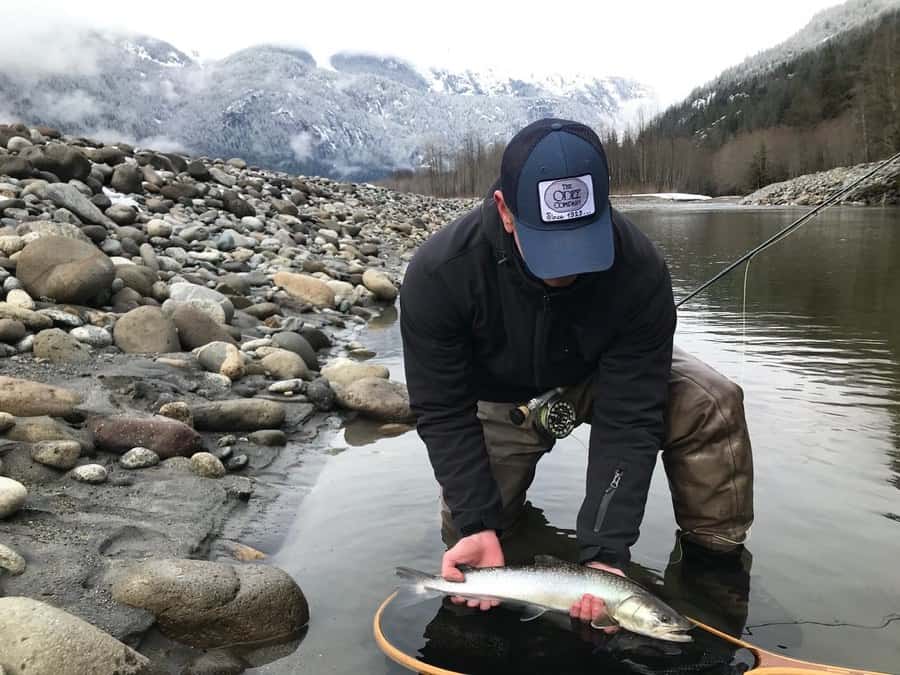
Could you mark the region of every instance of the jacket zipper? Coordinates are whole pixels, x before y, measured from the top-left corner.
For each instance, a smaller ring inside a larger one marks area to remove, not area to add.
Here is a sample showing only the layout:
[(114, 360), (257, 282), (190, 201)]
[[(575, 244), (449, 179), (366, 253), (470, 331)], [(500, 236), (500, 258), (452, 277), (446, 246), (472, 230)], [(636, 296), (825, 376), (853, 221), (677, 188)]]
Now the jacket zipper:
[(542, 311), (535, 336), (534, 355), (534, 367), (535, 385), (541, 387), (543, 382), (541, 364), (543, 360), (542, 355), (546, 350), (547, 341), (545, 333), (549, 324), (548, 317), (550, 305), (550, 297), (547, 293), (543, 293)]
[(615, 492), (619, 486), (621, 479), (624, 474), (624, 470), (618, 466), (610, 483), (604, 492), (603, 496), (600, 503), (595, 520), (593, 531), (599, 533), (605, 519), (606, 514)]

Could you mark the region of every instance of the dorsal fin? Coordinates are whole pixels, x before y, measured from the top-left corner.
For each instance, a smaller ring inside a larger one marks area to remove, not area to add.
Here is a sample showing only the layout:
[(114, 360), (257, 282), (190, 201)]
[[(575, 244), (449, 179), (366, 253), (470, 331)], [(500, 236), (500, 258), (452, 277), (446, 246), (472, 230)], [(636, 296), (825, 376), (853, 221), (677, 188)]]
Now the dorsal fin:
[(567, 561), (551, 555), (541, 554), (534, 555), (534, 565), (538, 567), (547, 567), (570, 566), (574, 563)]

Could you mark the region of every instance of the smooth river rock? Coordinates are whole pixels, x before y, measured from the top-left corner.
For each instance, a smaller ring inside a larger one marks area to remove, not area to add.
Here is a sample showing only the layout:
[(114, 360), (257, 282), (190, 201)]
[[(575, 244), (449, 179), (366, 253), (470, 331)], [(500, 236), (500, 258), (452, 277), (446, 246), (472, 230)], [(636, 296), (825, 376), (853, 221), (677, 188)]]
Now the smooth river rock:
[(224, 325), (220, 322), (214, 320), (205, 312), (193, 305), (175, 301), (171, 306), (170, 315), (177, 328), (179, 339), (183, 348), (188, 351), (214, 342), (223, 342), (234, 344), (234, 340)]
[(233, 399), (192, 405), (191, 408), (196, 428), (205, 431), (227, 431), (271, 429), (279, 428), (284, 422), (286, 414), (284, 406), (278, 402), (261, 399)]
[(81, 619), (50, 605), (26, 597), (2, 597), (0, 601), (0, 661), (11, 675), (149, 675), (149, 660), (109, 635)]
[(339, 405), (348, 409), (358, 411), (368, 417), (379, 420), (391, 422), (407, 422), (413, 418), (409, 405), (409, 396), (406, 388), (403, 384), (376, 377), (366, 377), (348, 384), (335, 387), (335, 392)]
[(166, 459), (177, 456), (189, 457), (202, 448), (202, 439), (196, 431), (184, 423), (164, 416), (140, 417), (129, 415), (91, 418), (88, 424), (98, 448), (116, 454), (121, 454), (137, 447), (150, 449), (162, 459)]
[(115, 268), (112, 262), (100, 249), (89, 243), (57, 236), (46, 236), (29, 243), (19, 255), (16, 271), (17, 277), (31, 296), (35, 298), (46, 297), (59, 303), (94, 304), (110, 288), (115, 277)]
[(27, 498), (28, 493), (26, 488), (19, 482), (10, 478), (0, 476), (0, 519), (6, 518), (16, 513), (22, 506)]
[(275, 274), (274, 283), (285, 290), (289, 295), (317, 308), (333, 308), (335, 304), (335, 295), (333, 290), (323, 281), (313, 276), (282, 271)]
[(123, 351), (127, 353), (160, 353), (179, 352), (181, 348), (175, 324), (158, 307), (142, 306), (128, 312), (117, 321), (114, 328), (113, 335), (116, 345)]
[(72, 469), (77, 463), (82, 451), (81, 444), (76, 441), (66, 440), (58, 440), (56, 441), (44, 441), (33, 444), (30, 450), (32, 459), (41, 464), (63, 470)]
[(364, 272), (362, 279), (364, 286), (373, 293), (380, 300), (388, 302), (392, 302), (396, 298), (398, 291), (388, 276), (382, 271), (373, 269), (369, 269)]
[(52, 416), (64, 417), (72, 413), (82, 401), (81, 395), (68, 389), (22, 379), (0, 376), (0, 411), (9, 413), (18, 417)]
[(159, 464), (161, 460), (157, 453), (145, 447), (135, 447), (128, 451), (120, 457), (119, 462), (122, 467), (130, 470), (146, 468)]
[(7, 573), (13, 576), (18, 576), (24, 573), (27, 567), (25, 559), (19, 553), (7, 546), (0, 544), (0, 570), (6, 570)]
[(108, 479), (108, 472), (104, 466), (97, 464), (88, 464), (74, 468), (70, 473), (71, 478), (79, 482), (90, 484), (100, 484), (105, 483)]
[(245, 373), (245, 359), (243, 353), (231, 342), (212, 342), (196, 350), (198, 360), (205, 370), (222, 375), (233, 381), (241, 378)]
[(45, 359), (53, 363), (84, 363), (91, 360), (91, 352), (90, 348), (61, 329), (56, 328), (42, 331), (35, 336), (33, 347), (34, 357)]
[(342, 357), (330, 361), (321, 371), (321, 375), (333, 386), (348, 385), (362, 378), (373, 377), (388, 379), (390, 375), (388, 368), (382, 365), (367, 363), (363, 363)]
[(171, 638), (189, 645), (204, 648), (213, 648), (237, 642), (249, 643), (293, 636), (309, 622), (309, 609), (303, 593), (291, 577), (280, 569), (271, 566), (251, 564), (236, 565), (195, 560), (150, 560), (133, 566), (113, 582), (112, 593), (115, 601), (153, 612), (161, 631)]
[(196, 474), (202, 477), (211, 478), (221, 478), (225, 476), (227, 472), (221, 460), (213, 454), (206, 452), (195, 453), (191, 458), (191, 470)]

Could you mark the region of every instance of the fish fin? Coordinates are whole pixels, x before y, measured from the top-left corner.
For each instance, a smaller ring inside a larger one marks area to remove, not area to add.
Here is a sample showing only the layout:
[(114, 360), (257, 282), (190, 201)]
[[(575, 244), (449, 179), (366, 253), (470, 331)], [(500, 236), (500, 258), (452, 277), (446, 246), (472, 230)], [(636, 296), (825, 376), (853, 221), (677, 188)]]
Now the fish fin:
[(520, 618), (520, 622), (530, 622), (540, 617), (548, 611), (546, 608), (534, 605), (527, 605), (523, 614)]
[(540, 567), (545, 567), (565, 565), (572, 565), (572, 561), (566, 561), (552, 555), (540, 554), (534, 555), (534, 565)]
[(418, 586), (403, 586), (397, 589), (397, 593), (391, 604), (398, 609), (405, 609), (414, 606), (442, 595), (441, 593)]
[(440, 596), (442, 593), (428, 588), (427, 584), (437, 578), (432, 575), (411, 568), (403, 567), (397, 567), (394, 572), (402, 581), (395, 598), (393, 602), (396, 607), (402, 609), (415, 605), (426, 600)]
[(412, 584), (419, 584), (428, 581), (433, 581), (436, 577), (427, 573), (407, 567), (397, 567), (395, 570), (395, 574), (406, 582)]

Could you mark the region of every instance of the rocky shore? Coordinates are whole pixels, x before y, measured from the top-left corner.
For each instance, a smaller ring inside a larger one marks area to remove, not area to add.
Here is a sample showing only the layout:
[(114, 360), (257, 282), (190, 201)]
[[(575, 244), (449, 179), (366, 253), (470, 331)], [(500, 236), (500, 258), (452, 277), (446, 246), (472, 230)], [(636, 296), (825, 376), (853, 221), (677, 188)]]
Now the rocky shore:
[[(395, 301), (402, 268), (417, 245), (472, 203), (397, 193), (368, 185), (286, 175), (247, 166), (241, 159), (194, 158), (65, 136), (52, 129), (8, 125), (0, 127), (0, 673), (238, 673), (294, 649), (310, 617), (301, 582), (263, 562), (263, 554), (237, 541), (219, 545), (229, 518), (253, 519), (271, 490), (259, 476), (295, 462), (335, 415), (364, 415), (394, 428), (411, 418), (406, 391), (353, 340), (354, 332)], [(214, 543), (232, 559), (209, 561)]]
[[(786, 181), (768, 185), (750, 194), (740, 201), (740, 205), (771, 205), (812, 206), (820, 204), (877, 166), (878, 162), (849, 167), (839, 167), (827, 171), (805, 175)], [(900, 205), (900, 161), (895, 161), (870, 180), (865, 181), (843, 198), (842, 203), (852, 205)]]

